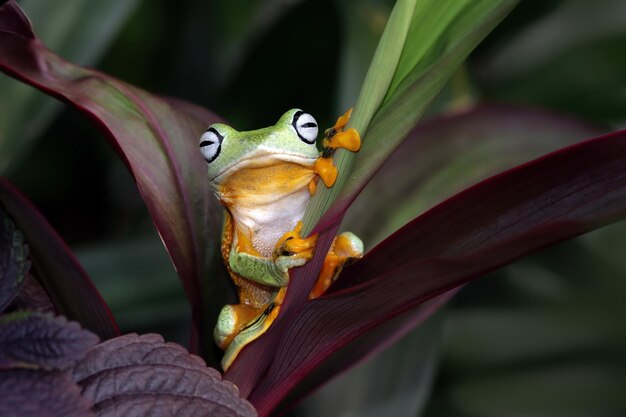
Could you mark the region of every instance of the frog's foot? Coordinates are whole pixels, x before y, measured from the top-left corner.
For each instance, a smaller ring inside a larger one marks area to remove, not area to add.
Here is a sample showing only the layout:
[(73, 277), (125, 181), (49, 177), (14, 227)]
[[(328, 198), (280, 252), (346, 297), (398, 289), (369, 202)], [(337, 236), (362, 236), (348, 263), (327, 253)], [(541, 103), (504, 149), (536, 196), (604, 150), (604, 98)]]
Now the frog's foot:
[(245, 346), (255, 340), (267, 331), (278, 315), (286, 292), (286, 287), (282, 287), (278, 292), (274, 301), (266, 308), (251, 322), (234, 337), (226, 349), (223, 357), (221, 363), (223, 370), (226, 371), (231, 365), (234, 360)]
[(214, 339), (221, 349), (224, 349), (230, 345), (232, 341), (247, 325), (264, 312), (265, 307), (254, 307), (244, 304), (237, 304), (235, 305), (225, 305), (219, 314), (218, 321), (213, 333)]
[(333, 150), (339, 148), (344, 148), (350, 151), (355, 152), (359, 150), (361, 145), (360, 135), (353, 127), (345, 131), (344, 130), (350, 119), (352, 109), (349, 109), (346, 113), (338, 118), (334, 126), (325, 131), (325, 138), (323, 142), (323, 147), (328, 149), (329, 148)]
[(337, 168), (334, 166), (330, 157), (320, 157), (315, 161), (314, 168), (314, 172), (319, 175), (319, 176), (327, 187), (329, 188), (335, 183), (338, 173)]
[(325, 259), (319, 276), (309, 296), (310, 299), (316, 298), (323, 294), (332, 283), (338, 276), (343, 268), (363, 256), (363, 243), (357, 236), (350, 232), (345, 232), (336, 236)]
[(277, 260), (281, 258), (288, 258), (302, 260), (304, 261), (302, 262), (297, 261), (298, 266), (313, 258), (313, 252), (317, 239), (317, 235), (310, 236), (306, 238), (303, 238), (299, 235), (303, 225), (301, 221), (299, 221), (294, 229), (284, 234), (278, 241), (275, 248), (275, 257)]

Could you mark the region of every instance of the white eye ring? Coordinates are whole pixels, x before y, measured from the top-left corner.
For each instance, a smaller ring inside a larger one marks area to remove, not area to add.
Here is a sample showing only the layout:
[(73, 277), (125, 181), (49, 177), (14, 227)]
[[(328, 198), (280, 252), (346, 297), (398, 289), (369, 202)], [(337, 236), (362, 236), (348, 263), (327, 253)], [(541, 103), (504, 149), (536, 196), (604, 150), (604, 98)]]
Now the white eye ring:
[(294, 114), (294, 115), (292, 124), (296, 132), (302, 141), (308, 144), (314, 144), (317, 138), (318, 134), (318, 126), (316, 121), (313, 116), (300, 110)]
[(210, 163), (216, 159), (219, 154), (221, 150), (221, 146), (223, 139), (223, 137), (215, 128), (211, 127), (201, 136), (199, 144), (200, 150), (203, 156), (207, 163)]

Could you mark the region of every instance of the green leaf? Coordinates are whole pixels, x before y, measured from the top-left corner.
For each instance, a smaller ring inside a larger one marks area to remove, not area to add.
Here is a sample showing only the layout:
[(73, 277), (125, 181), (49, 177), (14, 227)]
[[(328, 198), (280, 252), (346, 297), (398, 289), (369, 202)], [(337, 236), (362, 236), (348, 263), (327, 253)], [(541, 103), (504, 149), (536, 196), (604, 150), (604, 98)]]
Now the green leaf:
[[(334, 159), (339, 171), (339, 176), (335, 185), (330, 189), (321, 188), (313, 199), (305, 216), (305, 229), (309, 230), (325, 213), (319, 229), (323, 228), (334, 219), (341, 215), (378, 168), (400, 143), (419, 119), (428, 105), (471, 51), (516, 5), (517, 0), (486, 0), (454, 2), (400, 0), (396, 4), (380, 42), (355, 107), (349, 127), (355, 127), (362, 135), (363, 146), (357, 154), (339, 150)], [(326, 212), (335, 199), (339, 200)], [(431, 29), (424, 33), (422, 26)]]
[[(97, 61), (106, 50), (129, 16), (133, 11), (140, 0), (23, 0), (20, 4), (37, 28), (39, 37), (48, 45), (65, 58), (83, 65), (90, 65)], [(23, 157), (32, 147), (41, 131), (47, 127), (62, 106), (32, 88), (3, 76), (0, 79), (0, 163), (0, 173), (6, 173), (17, 166)]]

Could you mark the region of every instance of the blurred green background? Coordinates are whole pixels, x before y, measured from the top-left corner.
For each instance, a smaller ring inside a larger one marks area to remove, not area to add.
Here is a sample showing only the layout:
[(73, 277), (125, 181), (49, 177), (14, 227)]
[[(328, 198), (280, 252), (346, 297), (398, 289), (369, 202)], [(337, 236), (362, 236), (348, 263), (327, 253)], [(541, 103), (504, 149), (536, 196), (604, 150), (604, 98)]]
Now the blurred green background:
[[(626, 331), (623, 323), (626, 316), (626, 225), (622, 222), (530, 257), (465, 287), (450, 306), (376, 359), (343, 376), (305, 402), (293, 415), (379, 416), (626, 416)], [(44, 42), (66, 59), (94, 67), (150, 91), (193, 101), (223, 116), (241, 131), (271, 125), (287, 108), (302, 107), (327, 126), (354, 101), (393, 2), (386, 0), (255, 0), (243, 1), (213, 0), (26, 0), (17, 2), (23, 6)], [(103, 138), (81, 115), (0, 74), (0, 174), (8, 177), (32, 200), (75, 251), (115, 313), (123, 331), (163, 333), (167, 339), (187, 344), (189, 310), (169, 258), (162, 246), (130, 175)], [(477, 102), (513, 103), (577, 117), (604, 132), (626, 126), (626, 2), (619, 0), (549, 0), (542, 2), (524, 2), (485, 40), (433, 105), (432, 114)]]

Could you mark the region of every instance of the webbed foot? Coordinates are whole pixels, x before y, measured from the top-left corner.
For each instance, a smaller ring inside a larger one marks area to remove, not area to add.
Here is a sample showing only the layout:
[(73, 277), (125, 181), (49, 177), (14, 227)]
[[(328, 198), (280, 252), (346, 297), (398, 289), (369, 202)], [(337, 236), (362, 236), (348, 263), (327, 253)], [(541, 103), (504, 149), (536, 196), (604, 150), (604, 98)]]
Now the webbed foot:
[(318, 297), (323, 294), (339, 275), (343, 268), (363, 256), (363, 244), (360, 238), (350, 232), (344, 232), (336, 236), (326, 257), (323, 264), (322, 269), (315, 285), (309, 295), (309, 299), (313, 299)]

